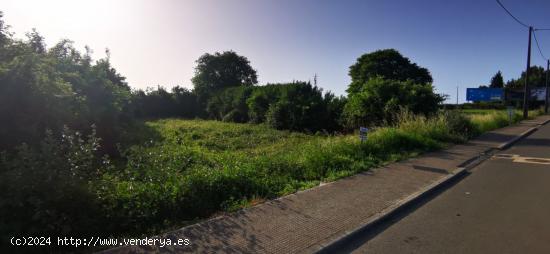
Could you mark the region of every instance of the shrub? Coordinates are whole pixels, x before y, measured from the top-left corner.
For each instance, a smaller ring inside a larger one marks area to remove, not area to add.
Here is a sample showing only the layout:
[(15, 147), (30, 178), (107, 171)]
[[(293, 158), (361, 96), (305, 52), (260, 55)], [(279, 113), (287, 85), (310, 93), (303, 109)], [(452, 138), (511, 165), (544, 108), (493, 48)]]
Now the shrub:
[(222, 90), (216, 93), (216, 94), (209, 98), (206, 110), (210, 118), (226, 121), (237, 122), (243, 123), (249, 121), (248, 112), (248, 108), (246, 103), (252, 91), (252, 88), (247, 86), (241, 86), (237, 87), (233, 87)]
[(451, 111), (444, 111), (443, 113), (452, 134), (459, 137), (463, 140), (466, 140), (478, 134), (478, 131), (475, 126), (469, 118), (463, 114), (458, 110), (453, 110)]
[(102, 151), (115, 155), (115, 145), (123, 127), (131, 121), (129, 110), (131, 95), (130, 89), (124, 78), (111, 65), (109, 58), (101, 59), (93, 62), (88, 51), (83, 54), (74, 48), (71, 42), (67, 40), (63, 40), (47, 50), (43, 37), (33, 30), (26, 40), (9, 39), (0, 49), (4, 53), (0, 60), (0, 120), (3, 124), (0, 128), (0, 150), (10, 150), (24, 142), (31, 146), (36, 146), (43, 137), (45, 129), (50, 129), (56, 132), (61, 131), (64, 125), (86, 132), (92, 131), (88, 128), (94, 123), (96, 126), (97, 135), (101, 138)]
[(270, 105), (268, 112), (266, 114), (266, 121), (268, 125), (276, 129), (296, 129), (296, 119), (294, 119), (296, 113), (292, 112), (293, 108), (292, 108), (291, 104), (285, 101), (280, 101)]
[(404, 81), (386, 80), (379, 77), (370, 79), (364, 84), (359, 92), (350, 95), (344, 109), (343, 113), (346, 124), (349, 128), (355, 128), (359, 126), (370, 126), (381, 125), (384, 123), (396, 123), (395, 112), (398, 112), (402, 108), (406, 108), (415, 114), (422, 114), (426, 116), (430, 116), (436, 113), (438, 109), (438, 105), (445, 99), (442, 96), (434, 93), (432, 85), (428, 84), (416, 84), (411, 81)]
[(340, 127), (339, 121), (344, 99), (336, 97), (330, 93), (323, 94), (321, 89), (305, 82), (295, 82), (288, 84), (273, 84), (255, 88), (247, 102), (251, 121), (256, 123), (265, 121), (270, 125), (279, 129), (285, 129), (301, 131), (311, 131), (313, 132), (322, 130), (335, 131)]
[(0, 185), (3, 189), (0, 193), (0, 236), (5, 237), (12, 235), (37, 235), (52, 236), (71, 235), (75, 236), (94, 235), (102, 232), (101, 227), (104, 218), (100, 212), (101, 208), (90, 185), (109, 167), (109, 160), (97, 158), (96, 154), (99, 147), (99, 140), (93, 131), (86, 139), (79, 133), (65, 128), (60, 139), (49, 130), (38, 148), (33, 148), (24, 144), (19, 146), (14, 153), (4, 155), (0, 163)]
[(173, 117), (192, 118), (200, 116), (203, 113), (198, 104), (196, 95), (188, 89), (177, 86), (172, 88), (171, 93), (162, 87), (159, 86), (155, 89), (149, 88), (145, 91), (140, 90), (133, 92), (132, 103), (132, 109), (136, 118), (158, 118)]

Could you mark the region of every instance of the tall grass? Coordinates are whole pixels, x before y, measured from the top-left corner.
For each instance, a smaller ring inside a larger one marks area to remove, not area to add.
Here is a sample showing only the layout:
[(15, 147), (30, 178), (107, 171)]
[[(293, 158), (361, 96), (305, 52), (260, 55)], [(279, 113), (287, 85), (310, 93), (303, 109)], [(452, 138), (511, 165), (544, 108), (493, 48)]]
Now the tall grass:
[[(516, 123), (522, 120), (523, 116), (522, 111), (518, 110), (514, 111), (511, 117), (509, 116), (507, 111), (499, 110), (486, 110), (473, 114), (468, 114), (468, 116), (473, 125), (475, 126), (477, 135), (496, 129), (504, 127), (510, 124)], [(544, 113), (540, 110), (533, 110), (529, 111), (529, 118), (531, 119), (540, 115)]]
[[(364, 143), (359, 140), (357, 133), (350, 135), (308, 135), (301, 133), (274, 130), (263, 125), (238, 124), (213, 121), (166, 119), (146, 123), (161, 135), (162, 140), (130, 148), (126, 153), (127, 163), (123, 170), (113, 171), (104, 175), (104, 179), (98, 188), (108, 213), (114, 214), (119, 226), (124, 224), (129, 232), (143, 232), (144, 228), (161, 230), (166, 225), (176, 224), (180, 221), (207, 217), (220, 211), (231, 211), (261, 200), (273, 198), (316, 186), (323, 182), (331, 181), (358, 173), (386, 163), (414, 156), (420, 153), (441, 148), (450, 143), (462, 142), (485, 131), (504, 126), (508, 123), (505, 113), (496, 111), (490, 114), (465, 116), (458, 111), (443, 112), (433, 117), (416, 116), (404, 110), (397, 115), (397, 125), (374, 128)], [(521, 119), (516, 113), (514, 121)]]
[[(446, 111), (432, 117), (417, 116), (404, 111), (397, 115), (397, 125), (373, 128), (364, 142), (360, 141), (357, 133), (348, 135), (317, 135), (275, 130), (263, 125), (239, 124), (214, 121), (169, 119), (147, 122), (147, 126), (129, 140), (148, 140), (122, 149), (123, 159), (105, 165), (87, 162), (78, 164), (79, 172), (98, 172), (93, 178), (86, 178), (86, 184), (79, 185), (78, 191), (85, 192), (92, 208), (62, 215), (66, 221), (76, 218), (85, 218), (80, 224), (76, 219), (65, 234), (69, 234), (92, 225), (101, 225), (103, 233), (114, 236), (152, 234), (225, 211), (231, 211), (257, 202), (291, 193), (368, 170), (386, 163), (414, 156), (420, 153), (441, 148), (450, 143), (462, 142), (482, 132), (509, 124), (504, 112), (465, 116), (458, 111)], [(0, 155), (0, 164), (14, 168), (2, 176), (8, 176), (27, 161), (17, 161), (17, 158), (44, 158), (51, 157), (47, 151), (56, 150), (61, 144), (45, 142), (45, 149), (34, 151), (23, 149), (21, 155), (10, 158)], [(3, 193), (18, 193), (23, 198), (33, 196), (22, 177), (21, 184), (13, 184), (3, 189)], [(63, 197), (56, 199), (43, 199), (38, 207), (50, 207), (48, 211), (36, 211), (47, 214), (51, 207), (63, 207)], [(47, 223), (35, 220), (32, 233), (50, 234)], [(7, 228), (25, 228), (26, 222), (16, 219), (10, 220), (0, 221)], [(86, 158), (93, 154), (92, 148), (79, 151), (75, 158)], [(42, 177), (38, 177), (32, 185), (48, 183)], [(20, 206), (21, 211), (29, 210), (27, 206)], [(520, 120), (517, 113), (513, 120)]]
[(220, 211), (238, 209), (253, 200), (273, 198), (361, 172), (388, 162), (410, 157), (423, 152), (441, 148), (447, 143), (460, 141), (465, 139), (451, 122), (449, 114), (441, 114), (436, 117), (430, 118), (401, 113), (397, 125), (373, 129), (365, 142), (361, 142), (357, 135), (308, 135), (301, 133), (274, 130), (262, 125), (237, 124), (212, 121), (167, 119), (146, 123), (162, 136), (161, 140), (129, 148), (125, 153), (127, 161), (125, 166), (105, 174), (97, 189), (107, 212), (129, 231), (143, 232), (143, 228), (162, 228), (165, 223), (172, 224), (178, 221), (205, 217)]

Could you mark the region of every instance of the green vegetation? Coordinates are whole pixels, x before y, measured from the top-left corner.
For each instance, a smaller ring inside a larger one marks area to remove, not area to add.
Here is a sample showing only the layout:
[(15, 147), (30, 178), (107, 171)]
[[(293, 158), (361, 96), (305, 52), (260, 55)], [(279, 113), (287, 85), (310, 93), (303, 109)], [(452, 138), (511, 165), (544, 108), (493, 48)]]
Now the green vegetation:
[[(546, 69), (540, 66), (531, 66), (529, 69), (529, 80), (528, 80), (531, 87), (543, 87), (546, 83)], [(506, 88), (509, 89), (521, 89), (524, 87), (525, 83), (526, 74), (524, 70), (519, 77), (520, 78), (509, 80), (506, 84)]]
[[(478, 135), (485, 132), (495, 129), (500, 128), (507, 126), (510, 122), (510, 118), (508, 114), (507, 110), (464, 110), (463, 112), (467, 115), (472, 123), (476, 129), (475, 134)], [(512, 117), (512, 124), (520, 121), (524, 118), (521, 110), (515, 110)], [(543, 114), (543, 111), (539, 109), (540, 110), (533, 110), (529, 111), (529, 117), (532, 118)]]
[(504, 88), (504, 80), (501, 71), (499, 71), (491, 78), (489, 87), (492, 88)]
[[(227, 123), (215, 121), (166, 119), (147, 122), (144, 129), (132, 131), (133, 140), (148, 140), (142, 143), (126, 147), (122, 153), (125, 160), (110, 161), (106, 158), (95, 160), (94, 151), (98, 150), (98, 142), (93, 133), (86, 139), (80, 134), (66, 130), (60, 140), (49, 134), (38, 150), (23, 146), (12, 156), (3, 156), (3, 199), (9, 201), (2, 204), (2, 234), (24, 231), (51, 235), (60, 234), (88, 235), (96, 231), (111, 235), (138, 235), (157, 232), (185, 222), (207, 217), (220, 211), (230, 211), (260, 200), (273, 198), (361, 172), (382, 164), (443, 147), (450, 143), (464, 141), (476, 131), (468, 119), (458, 112), (443, 112), (431, 118), (414, 115), (405, 111), (396, 117), (396, 126), (374, 128), (366, 142), (361, 143), (355, 135), (310, 135), (302, 133), (276, 130), (264, 125)], [(28, 195), (38, 198), (39, 202), (27, 199)], [(42, 198), (32, 193), (42, 193)], [(43, 167), (45, 161), (49, 161), (47, 167)], [(69, 220), (71, 227), (64, 225)], [(18, 195), (7, 194), (17, 191)], [(54, 178), (46, 176), (54, 174)]]
[(360, 91), (354, 93), (349, 95), (348, 103), (344, 106), (343, 116), (347, 126), (352, 127), (378, 125), (382, 125), (385, 123), (393, 123), (397, 120), (394, 117), (396, 112), (403, 108), (411, 111), (415, 114), (421, 114), (426, 116), (430, 116), (436, 113), (439, 104), (444, 101), (444, 97), (434, 93), (432, 85), (428, 84), (413, 83), (411, 80), (405, 81), (391, 80), (375, 77), (363, 84)]
[(337, 97), (330, 93), (323, 93), (322, 89), (305, 82), (295, 82), (284, 84), (270, 84), (252, 87), (242, 86), (229, 88), (222, 90), (210, 97), (206, 110), (210, 118), (230, 122), (237, 122), (266, 123), (273, 128), (280, 129), (310, 132), (323, 131), (335, 132), (341, 129), (339, 120), (345, 99), (341, 97)]
[(394, 123), (398, 120), (394, 118), (396, 112), (402, 109), (409, 110), (415, 114), (430, 116), (436, 113), (439, 105), (445, 100), (445, 96), (435, 93), (432, 84), (432, 77), (427, 69), (419, 66), (403, 56), (396, 49), (385, 49), (362, 55), (350, 68), (349, 74), (352, 80), (347, 90), (349, 96), (342, 113), (342, 122), (349, 128), (355, 128), (361, 126), (377, 126)]
[(433, 80), (429, 71), (425, 68), (421, 67), (414, 63), (394, 49), (384, 49), (365, 54), (359, 57), (356, 62), (349, 69), (349, 75), (351, 78), (351, 82), (347, 91), (350, 94), (360, 92), (364, 84), (371, 79), (379, 77), (390, 80), (403, 81), (410, 81), (416, 84), (430, 84)]
[(246, 57), (238, 55), (233, 51), (227, 51), (221, 53), (217, 52), (213, 54), (205, 53), (196, 61), (197, 65), (195, 69), (195, 74), (192, 79), (199, 104), (204, 108), (212, 95), (226, 88), (244, 86), (251, 86), (257, 83), (257, 76), (256, 72), (251, 66), (249, 61)]
[[(383, 50), (361, 56), (350, 68), (351, 83), (348, 97), (338, 97), (308, 82), (255, 86), (258, 77), (247, 59), (231, 51), (204, 55), (198, 60), (193, 90), (176, 87), (169, 92), (162, 88), (132, 91), (124, 78), (110, 64), (109, 57), (93, 61), (88, 48), (83, 55), (67, 39), (47, 49), (42, 38), (35, 30), (24, 40), (14, 39), (3, 22), (0, 15), (0, 152), (0, 239), (10, 236), (111, 236), (148, 235), (228, 211), (355, 174), (380, 165), (460, 142), (508, 123), (505, 113), (496, 111), (481, 115), (481, 111), (464, 114), (458, 111), (437, 111), (438, 105), (444, 98), (434, 92), (429, 71), (416, 65), (395, 50)], [(360, 125), (372, 127), (367, 141), (361, 143), (353, 131)], [(159, 119), (170, 117), (195, 118), (204, 117), (212, 120)]]

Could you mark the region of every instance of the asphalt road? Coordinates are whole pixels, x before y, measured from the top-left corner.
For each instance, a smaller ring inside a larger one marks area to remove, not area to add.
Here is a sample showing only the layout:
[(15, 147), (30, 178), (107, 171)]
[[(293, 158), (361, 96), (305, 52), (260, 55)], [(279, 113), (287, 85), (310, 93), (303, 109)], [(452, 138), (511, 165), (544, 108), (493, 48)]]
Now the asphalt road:
[[(550, 124), (547, 124), (534, 133), (471, 170), (470, 173), (424, 201), (402, 212), (390, 220), (352, 239), (341, 250), (342, 252), (367, 253), (527, 253), (550, 253), (550, 164), (535, 164), (521, 158), (526, 157), (550, 158)], [(502, 154), (509, 154), (517, 157), (508, 157)]]

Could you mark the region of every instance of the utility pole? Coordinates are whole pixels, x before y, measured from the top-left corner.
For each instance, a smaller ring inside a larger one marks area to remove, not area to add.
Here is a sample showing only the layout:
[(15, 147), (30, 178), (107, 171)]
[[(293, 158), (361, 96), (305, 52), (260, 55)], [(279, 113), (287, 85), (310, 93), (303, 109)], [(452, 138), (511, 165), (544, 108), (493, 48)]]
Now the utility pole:
[(318, 77), (316, 73), (314, 75), (314, 86), (317, 87), (317, 79)]
[(523, 118), (526, 119), (528, 118), (528, 111), (530, 94), (529, 89), (529, 84), (528, 82), (529, 78), (529, 74), (531, 55), (531, 40), (533, 28), (532, 26), (529, 26), (528, 50), (527, 57), (527, 65), (525, 79), (524, 95), (523, 110)]
[(456, 105), (458, 109), (459, 99), (459, 86), (457, 86), (456, 99)]
[(550, 60), (547, 59), (546, 79), (545, 85), (546, 83), (545, 92), (545, 114), (548, 114), (548, 110), (549, 104), (548, 99), (549, 101), (549, 91), (548, 80), (550, 64)]

